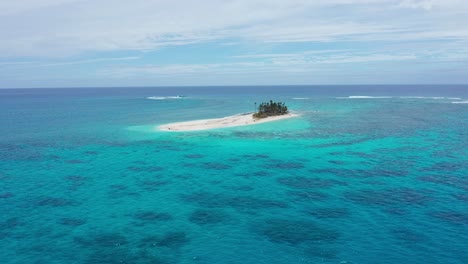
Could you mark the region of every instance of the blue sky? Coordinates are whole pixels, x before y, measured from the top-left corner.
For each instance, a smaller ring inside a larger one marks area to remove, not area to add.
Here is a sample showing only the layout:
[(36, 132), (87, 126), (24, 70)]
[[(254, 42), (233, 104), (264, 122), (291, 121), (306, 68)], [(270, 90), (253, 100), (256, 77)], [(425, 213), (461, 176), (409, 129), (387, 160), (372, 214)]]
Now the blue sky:
[(360, 84), (468, 84), (468, 0), (330, 0), (326, 1), (298, 0), (242, 0), (158, 1), (141, 0), (125, 1), (103, 0), (17, 0), (0, 2), (0, 88), (31, 87), (155, 86), (178, 85)]

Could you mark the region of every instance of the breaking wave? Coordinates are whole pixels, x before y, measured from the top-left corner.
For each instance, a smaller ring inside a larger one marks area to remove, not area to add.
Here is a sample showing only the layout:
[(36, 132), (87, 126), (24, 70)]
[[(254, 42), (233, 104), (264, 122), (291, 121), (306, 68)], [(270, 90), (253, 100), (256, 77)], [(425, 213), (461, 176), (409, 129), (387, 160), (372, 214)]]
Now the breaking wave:
[(179, 95), (175, 96), (154, 96), (146, 97), (146, 99), (153, 100), (159, 100), (176, 99), (181, 99), (186, 97), (184, 96)]

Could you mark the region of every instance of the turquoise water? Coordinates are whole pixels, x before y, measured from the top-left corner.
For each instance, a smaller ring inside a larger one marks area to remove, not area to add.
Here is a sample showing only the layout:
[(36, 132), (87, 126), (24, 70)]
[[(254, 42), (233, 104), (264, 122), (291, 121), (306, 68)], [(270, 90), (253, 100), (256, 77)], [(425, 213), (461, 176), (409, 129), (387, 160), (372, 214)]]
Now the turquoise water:
[[(345, 86), (279, 87), (200, 87), (75, 89), (38, 89), (0, 90), (0, 263), (395, 263), (468, 263), (468, 103), (468, 86)], [(155, 127), (163, 123), (218, 117), (253, 111), (254, 103), (271, 99), (283, 101), (301, 117), (257, 125), (196, 132), (158, 132)], [(164, 97), (186, 95), (179, 99)], [(149, 96), (162, 97), (151, 101)]]

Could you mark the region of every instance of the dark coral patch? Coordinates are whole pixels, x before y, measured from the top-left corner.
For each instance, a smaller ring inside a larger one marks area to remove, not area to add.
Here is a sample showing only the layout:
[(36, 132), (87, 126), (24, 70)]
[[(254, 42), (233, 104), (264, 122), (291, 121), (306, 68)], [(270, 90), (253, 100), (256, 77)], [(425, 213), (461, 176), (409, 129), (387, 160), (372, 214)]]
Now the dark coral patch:
[(396, 207), (392, 207), (390, 208), (386, 208), (384, 211), (390, 214), (397, 215), (405, 215), (409, 212), (407, 210), (400, 208)]
[(268, 172), (264, 171), (256, 171), (258, 172), (254, 172), (253, 175), (256, 176), (269, 176), (270, 174)]
[(157, 166), (131, 166), (126, 168), (128, 169), (128, 170), (136, 172), (155, 172), (162, 171), (164, 168)]
[(128, 249), (121, 247), (117, 247), (115, 248), (99, 248), (92, 250), (92, 253), (88, 255), (84, 263), (89, 264), (115, 264), (119, 263), (128, 264), (163, 264), (176, 263), (176, 261), (172, 259), (170, 260), (157, 256), (152, 252), (145, 249), (141, 250)]
[(261, 159), (268, 159), (269, 157), (268, 155), (264, 154), (256, 154), (250, 155), (252, 154), (248, 154), (246, 155), (242, 155), (243, 159), (254, 159), (252, 160)]
[(313, 201), (322, 201), (328, 199), (328, 195), (321, 192), (315, 191), (290, 191), (286, 194), (296, 197), (298, 200)]
[(250, 191), (254, 190), (254, 188), (250, 186), (244, 185), (242, 186), (232, 186), (226, 187), (226, 189), (230, 189), (236, 191)]
[(294, 177), (286, 177), (280, 178), (279, 177), (278, 182), (289, 187), (297, 188), (299, 189), (320, 188), (324, 188), (331, 187), (335, 185), (346, 185), (346, 183), (340, 181), (327, 179), (313, 178), (309, 178), (300, 176), (296, 176)]
[(172, 220), (172, 216), (170, 214), (166, 213), (160, 213), (149, 211), (141, 211), (143, 212), (138, 212), (133, 215), (133, 218), (140, 221), (145, 221), (143, 222), (147, 223), (162, 221), (167, 221)]
[(124, 190), (128, 189), (128, 187), (124, 185), (114, 184), (115, 185), (110, 185), (109, 187), (114, 190)]
[(193, 159), (199, 159), (204, 157), (204, 155), (198, 154), (189, 154), (185, 155), (186, 158)]
[(183, 246), (188, 243), (189, 243), (190, 239), (187, 236), (185, 232), (169, 232), (157, 241), (156, 246), (172, 248), (179, 248)]
[(205, 162), (207, 163), (203, 163), (202, 166), (204, 169), (219, 170), (224, 170), (232, 168), (230, 165), (222, 164), (223, 163), (209, 162)]
[(74, 201), (68, 199), (62, 198), (47, 197), (38, 201), (37, 204), (39, 206), (48, 206), (55, 207), (74, 206), (78, 204)]
[(151, 236), (147, 236), (141, 239), (139, 245), (137, 245), (141, 248), (148, 248), (157, 247), (158, 241), (159, 243), (159, 238), (158, 236), (150, 235)]
[(342, 165), (346, 164), (346, 162), (338, 160), (329, 160), (328, 162), (332, 164), (338, 165)]
[(72, 176), (67, 176), (66, 179), (67, 180), (71, 183), (71, 186), (68, 188), (72, 190), (76, 190), (81, 186), (85, 184), (85, 183), (88, 179), (85, 177), (77, 175), (70, 175)]
[(190, 215), (189, 220), (193, 223), (200, 224), (198, 225), (214, 224), (222, 222), (227, 218), (227, 216), (224, 212), (217, 210), (211, 210), (199, 209), (195, 211)]
[(325, 259), (329, 260), (334, 259), (337, 257), (338, 252), (336, 249), (330, 248), (321, 247), (316, 245), (312, 245), (304, 249), (304, 253), (306, 256), (321, 259)]
[(459, 200), (464, 201), (468, 201), (468, 194), (454, 194), (454, 197)]
[(139, 248), (152, 248), (165, 247), (173, 249), (177, 249), (185, 245), (191, 241), (187, 236), (185, 232), (177, 231), (167, 233), (163, 236), (150, 235), (141, 239), (138, 245)]
[(85, 162), (81, 160), (74, 159), (72, 160), (67, 160), (66, 163), (71, 164), (80, 164), (85, 163)]
[(15, 218), (10, 218), (2, 222), (0, 222), (0, 230), (4, 230), (7, 231), (23, 224), (18, 218), (14, 217)]
[(400, 229), (396, 229), (392, 230), (392, 234), (398, 239), (403, 241), (412, 243), (419, 242), (417, 243), (427, 241), (428, 239), (425, 235), (406, 228), (398, 228)]
[(148, 181), (143, 181), (141, 184), (143, 189), (151, 191), (160, 189), (161, 187), (166, 185), (170, 183), (169, 181), (165, 181), (159, 180), (154, 181), (146, 180)]
[(66, 178), (68, 181), (75, 182), (82, 182), (87, 180), (87, 178), (83, 176), (75, 175), (69, 175), (71, 176), (67, 176)]
[(120, 250), (98, 250), (92, 251), (94, 252), (89, 255), (88, 254), (86, 261), (83, 263), (88, 264), (93, 264), (97, 263), (102, 264), (108, 264), (121, 263), (126, 264), (135, 263), (135, 257), (127, 252), (119, 249)]
[(281, 219), (270, 219), (262, 223), (258, 223), (254, 228), (255, 232), (265, 237), (272, 242), (277, 243), (284, 243), (294, 245), (305, 243), (320, 242), (332, 242), (338, 239), (340, 235), (337, 231), (324, 228), (308, 221)]
[(349, 215), (349, 210), (345, 208), (318, 208), (309, 212), (309, 214), (314, 216), (318, 218), (341, 218), (348, 217)]
[(432, 199), (429, 196), (424, 194), (426, 192), (410, 189), (403, 188), (401, 189), (388, 189), (379, 191), (373, 190), (364, 190), (353, 192), (346, 193), (345, 197), (350, 200), (358, 203), (368, 205), (389, 206), (393, 206), (402, 204), (409, 205), (421, 205), (426, 203)]
[(276, 161), (276, 160), (263, 166), (263, 167), (270, 169), (299, 169), (304, 168), (304, 165), (302, 163), (296, 162), (292, 162)]
[(14, 196), (11, 192), (7, 192), (5, 193), (0, 193), (0, 199), (4, 199), (13, 197)]
[(353, 169), (355, 170), (346, 169), (329, 168), (325, 169), (320, 169), (308, 170), (315, 175), (320, 174), (331, 175), (342, 178), (347, 178), (351, 177), (356, 178), (360, 178), (383, 177), (402, 177), (408, 174), (404, 171), (395, 170), (375, 169), (369, 170)]
[(418, 179), (427, 182), (435, 183), (449, 186), (465, 190), (468, 190), (468, 179), (454, 176), (423, 176)]
[(213, 208), (220, 207), (232, 207), (236, 209), (256, 209), (279, 208), (286, 208), (287, 204), (281, 201), (265, 199), (248, 196), (229, 196), (220, 194), (216, 194), (204, 192), (200, 192), (187, 195), (182, 195), (183, 200), (188, 202), (195, 203), (203, 207)]
[(75, 237), (74, 239), (75, 243), (79, 244), (81, 246), (90, 248), (99, 247), (109, 248), (110, 247), (119, 247), (127, 244), (128, 242), (126, 238), (120, 234), (118, 233), (102, 233), (100, 234), (93, 235), (89, 235), (82, 237)]
[(448, 222), (456, 224), (468, 224), (468, 214), (466, 213), (451, 211), (440, 211), (438, 212), (432, 212), (428, 214), (431, 215), (431, 216), (437, 218), (446, 222)]
[(61, 219), (60, 219), (59, 223), (66, 226), (80, 226), (86, 223), (87, 221), (85, 219), (73, 218), (63, 218)]

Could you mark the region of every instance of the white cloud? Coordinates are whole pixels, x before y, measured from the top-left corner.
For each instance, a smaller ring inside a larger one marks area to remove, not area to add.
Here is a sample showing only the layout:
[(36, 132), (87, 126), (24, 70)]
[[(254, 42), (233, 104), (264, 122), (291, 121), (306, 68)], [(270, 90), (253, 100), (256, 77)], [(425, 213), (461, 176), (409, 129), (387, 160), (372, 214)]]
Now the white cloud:
[[(33, 56), (51, 57), (70, 56), (86, 52), (133, 50), (151, 50), (170, 45), (182, 45), (219, 40), (251, 41), (264, 43), (287, 42), (376, 41), (382, 40), (409, 41), (446, 38), (459, 39), (468, 39), (468, 29), (463, 25), (468, 25), (468, 2), (461, 0), (342, 0), (318, 1), (296, 0), (234, 0), (228, 1), (212, 0), (190, 1), (177, 0), (169, 1), (147, 1), (143, 0), (123, 1), (103, 0), (99, 1), (85, 0), (18, 0), (16, 1), (0, 1), (0, 57), (24, 57)], [(417, 9), (427, 10), (432, 12), (420, 13)]]
[[(259, 58), (265, 58), (268, 60), (257, 62), (245, 61), (241, 62), (200, 64), (180, 64), (158, 65), (130, 66), (117, 66), (108, 68), (99, 72), (102, 76), (119, 78), (140, 77), (145, 77), (152, 76), (156, 78), (160, 77), (171, 76), (188, 75), (195, 76), (201, 74), (222, 74), (245, 73), (249, 74), (263, 72), (284, 72), (304, 72), (329, 69), (333, 70), (336, 66), (345, 64), (356, 63), (392, 62), (400, 62), (419, 59), (417, 56), (408, 54), (396, 54), (392, 55), (386, 54), (355, 54), (343, 51), (343, 52), (336, 51), (340, 53), (321, 54), (312, 52), (308, 52), (285, 54), (278, 54), (278, 57), (273, 54), (259, 54)], [(252, 58), (246, 54), (245, 58)], [(236, 58), (244, 58), (240, 56)]]

